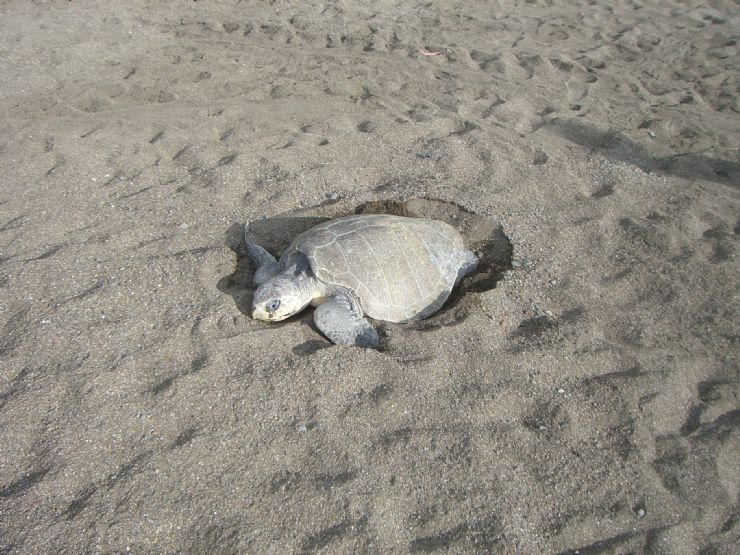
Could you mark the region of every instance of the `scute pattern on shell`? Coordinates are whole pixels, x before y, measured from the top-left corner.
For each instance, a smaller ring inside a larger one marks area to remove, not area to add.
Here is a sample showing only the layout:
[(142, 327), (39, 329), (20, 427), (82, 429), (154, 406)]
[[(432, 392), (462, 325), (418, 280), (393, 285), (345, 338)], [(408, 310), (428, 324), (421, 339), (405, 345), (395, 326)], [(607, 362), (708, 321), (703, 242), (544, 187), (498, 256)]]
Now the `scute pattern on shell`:
[(387, 215), (358, 215), (325, 222), (298, 236), (283, 254), (283, 261), (298, 251), (306, 256), (316, 277), (324, 283), (346, 287), (357, 295), (366, 314), (372, 318), (393, 322), (402, 322), (424, 318), (437, 311), (448, 297), (455, 283), (459, 269), (465, 257), (465, 249), (462, 238), (457, 230), (444, 222)]

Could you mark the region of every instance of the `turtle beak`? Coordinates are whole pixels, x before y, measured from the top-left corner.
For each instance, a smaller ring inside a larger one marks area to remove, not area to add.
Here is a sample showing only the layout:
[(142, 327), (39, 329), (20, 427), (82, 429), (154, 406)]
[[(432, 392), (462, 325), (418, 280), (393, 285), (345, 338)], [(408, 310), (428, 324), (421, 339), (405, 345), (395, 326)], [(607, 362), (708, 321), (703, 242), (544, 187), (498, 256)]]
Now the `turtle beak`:
[(251, 315), (253, 319), (258, 320), (266, 320), (268, 319), (268, 315), (262, 310), (258, 308), (253, 308), (252, 311)]
[(253, 319), (266, 321), (270, 321), (274, 320), (274, 313), (272, 312), (266, 311), (262, 308), (254, 307), (251, 314)]

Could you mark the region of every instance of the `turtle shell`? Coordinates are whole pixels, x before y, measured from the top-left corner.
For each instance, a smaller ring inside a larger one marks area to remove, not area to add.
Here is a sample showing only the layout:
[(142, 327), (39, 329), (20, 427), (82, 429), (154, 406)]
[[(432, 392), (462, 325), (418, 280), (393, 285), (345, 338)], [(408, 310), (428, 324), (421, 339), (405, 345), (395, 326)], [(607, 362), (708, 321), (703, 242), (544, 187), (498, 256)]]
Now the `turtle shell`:
[(325, 284), (346, 287), (356, 294), (365, 313), (372, 318), (393, 322), (402, 322), (424, 318), (436, 312), (448, 297), (455, 283), (466, 253), (462, 237), (456, 229), (442, 221), (385, 215), (358, 215), (328, 221), (315, 226), (297, 237), (283, 254), (282, 261), (285, 265), (297, 252), (305, 255), (315, 276)]

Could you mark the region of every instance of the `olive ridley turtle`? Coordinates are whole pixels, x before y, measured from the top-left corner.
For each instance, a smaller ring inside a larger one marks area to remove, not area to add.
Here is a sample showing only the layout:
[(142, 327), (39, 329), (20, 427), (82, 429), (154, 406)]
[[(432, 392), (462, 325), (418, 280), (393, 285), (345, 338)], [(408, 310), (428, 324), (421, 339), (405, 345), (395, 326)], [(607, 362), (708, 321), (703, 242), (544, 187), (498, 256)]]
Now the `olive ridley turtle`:
[(283, 320), (299, 312), (310, 304), (316, 306), (314, 321), (319, 330), (334, 343), (377, 348), (379, 344), (378, 334), (365, 317), (392, 322), (408, 322), (428, 317), (439, 309), (462, 278), (476, 269), (479, 263), (478, 257), (465, 247), (460, 232), (443, 221), (380, 214), (349, 216), (321, 223), (296, 237), (278, 261), (263, 248), (247, 240), (247, 250), (250, 257), (258, 266), (253, 279), (258, 288), (253, 296), (252, 318), (273, 322)]

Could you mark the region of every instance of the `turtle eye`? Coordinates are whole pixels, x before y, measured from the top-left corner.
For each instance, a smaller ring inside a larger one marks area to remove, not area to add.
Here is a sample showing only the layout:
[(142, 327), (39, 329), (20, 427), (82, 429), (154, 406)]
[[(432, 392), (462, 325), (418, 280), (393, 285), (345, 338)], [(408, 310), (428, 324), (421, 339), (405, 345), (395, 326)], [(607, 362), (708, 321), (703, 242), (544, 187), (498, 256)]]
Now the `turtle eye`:
[(276, 311), (280, 305), (281, 301), (276, 299), (271, 301), (266, 304), (266, 310), (270, 313), (272, 313)]

